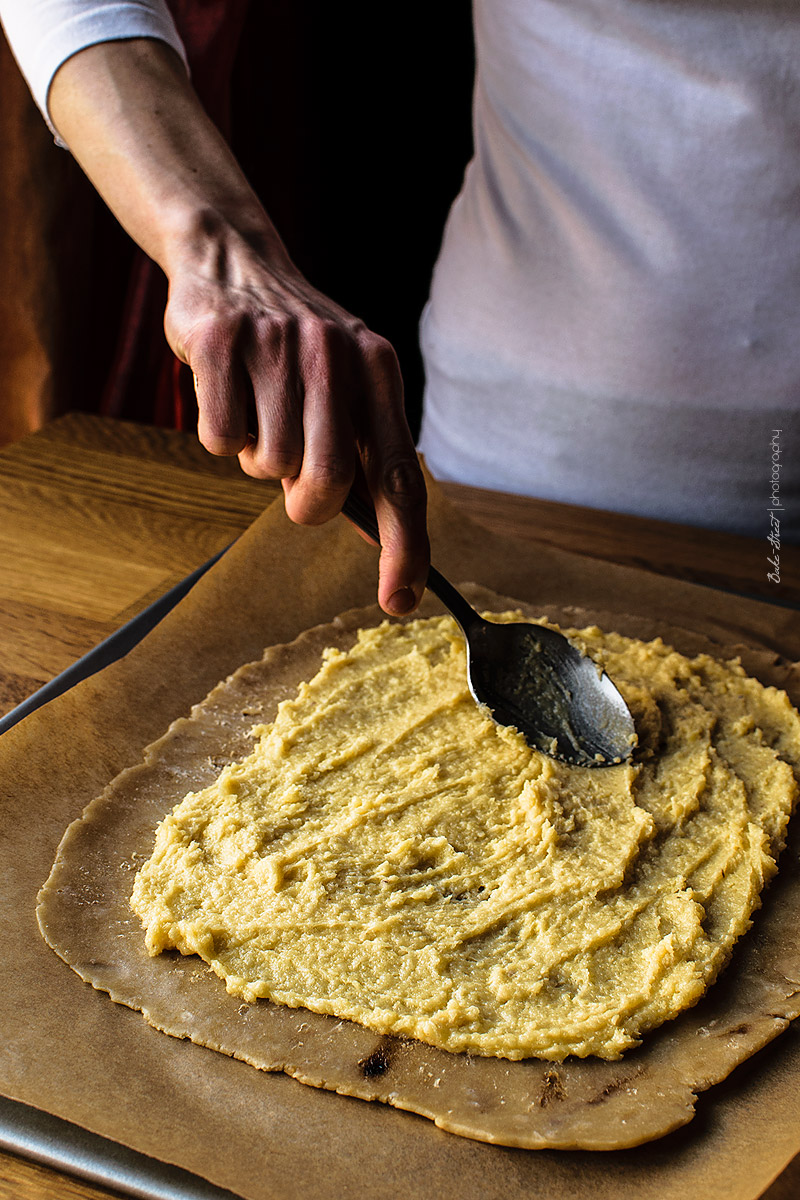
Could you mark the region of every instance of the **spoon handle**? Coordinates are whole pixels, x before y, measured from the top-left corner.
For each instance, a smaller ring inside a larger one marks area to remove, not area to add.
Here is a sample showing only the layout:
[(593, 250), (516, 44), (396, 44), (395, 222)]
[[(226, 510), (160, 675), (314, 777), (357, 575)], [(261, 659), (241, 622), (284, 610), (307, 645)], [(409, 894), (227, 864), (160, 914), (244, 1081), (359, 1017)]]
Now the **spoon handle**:
[[(469, 629), (473, 628), (483, 620), (451, 583), (436, 569), (436, 568), (430, 566), (426, 585), (450, 611), (466, 636)], [(347, 517), (380, 546), (379, 532), (374, 510), (371, 504), (355, 494), (351, 491), (344, 502), (341, 512)]]
[(342, 505), (342, 514), (348, 518), (379, 546), (381, 545), (374, 507), (367, 501), (358, 496), (351, 490)]
[(432, 591), (451, 613), (467, 639), (477, 626), (483, 624), (483, 619), (452, 584), (435, 568), (430, 566), (426, 584), (427, 588)]

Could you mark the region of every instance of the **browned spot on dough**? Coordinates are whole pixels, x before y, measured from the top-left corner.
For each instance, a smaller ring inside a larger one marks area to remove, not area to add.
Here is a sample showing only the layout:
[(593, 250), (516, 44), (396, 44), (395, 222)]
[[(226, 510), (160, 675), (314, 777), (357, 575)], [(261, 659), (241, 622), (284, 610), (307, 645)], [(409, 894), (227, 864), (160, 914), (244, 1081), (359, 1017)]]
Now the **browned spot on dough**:
[(562, 1101), (566, 1098), (566, 1094), (561, 1077), (556, 1069), (551, 1069), (546, 1072), (543, 1078), (542, 1090), (539, 1099), (539, 1105), (544, 1108), (553, 1102)]
[(643, 1073), (641, 1069), (638, 1069), (631, 1075), (620, 1079), (612, 1080), (594, 1097), (586, 1102), (591, 1105), (601, 1103), (619, 1091), (627, 1089), (631, 1082)]
[(733, 1028), (726, 1031), (722, 1031), (724, 1035), (730, 1036), (741, 1035), (748, 1033), (750, 1029), (750, 1025), (746, 1023), (743, 1023)]
[(383, 1042), (367, 1057), (359, 1061), (358, 1065), (365, 1079), (384, 1075), (389, 1068), (391, 1060), (391, 1050), (388, 1042)]

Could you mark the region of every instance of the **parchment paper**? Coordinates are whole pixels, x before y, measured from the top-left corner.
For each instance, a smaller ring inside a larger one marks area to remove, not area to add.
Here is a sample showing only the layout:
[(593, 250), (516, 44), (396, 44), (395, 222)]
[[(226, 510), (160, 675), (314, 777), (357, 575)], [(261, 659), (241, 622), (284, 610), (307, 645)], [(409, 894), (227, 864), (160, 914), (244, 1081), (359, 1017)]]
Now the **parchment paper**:
[[(123, 772), (66, 831), (52, 873), (39, 896), (38, 920), (47, 943), (85, 980), (143, 1014), (159, 1030), (238, 1057), (260, 1069), (281, 1070), (306, 1083), (363, 1099), (381, 1101), (432, 1118), (442, 1129), (497, 1144), (530, 1149), (624, 1149), (660, 1137), (693, 1119), (695, 1095), (716, 1083), (782, 1031), (800, 1012), (800, 941), (796, 915), (800, 905), (800, 872), (797, 868), (797, 836), (749, 936), (741, 942), (720, 983), (693, 1010), (645, 1036), (643, 1046), (614, 1063), (570, 1057), (561, 1065), (532, 1059), (520, 1062), (443, 1051), (411, 1039), (377, 1035), (351, 1021), (268, 1003), (245, 1004), (228, 993), (209, 967), (195, 956), (147, 956), (141, 923), (128, 905), (135, 874), (151, 853), (155, 828), (183, 797), (212, 783), (223, 766), (251, 752), (253, 723), (271, 723), (279, 703), (319, 671), (326, 646), (350, 649), (359, 628), (380, 624), (385, 615), (374, 606), (355, 610), (300, 635), (294, 642), (268, 649), (261, 660), (241, 667), (146, 751), (144, 762)], [(566, 627), (594, 624), (647, 639), (660, 634), (679, 648), (694, 650), (698, 637), (643, 618), (575, 610), (555, 611), (549, 605), (546, 615)], [(520, 605), (484, 588), (462, 583), (458, 588), (479, 610), (504, 611)], [(770, 678), (769, 656), (750, 651), (749, 671)], [(426, 595), (419, 615), (440, 611), (439, 602)], [(800, 694), (800, 671), (792, 683)], [(521, 605), (529, 617), (540, 611)]]
[[(793, 1027), (700, 1102), (698, 1116), (685, 1130), (639, 1149), (609, 1153), (507, 1150), (454, 1137), (409, 1114), (310, 1088), (150, 1029), (140, 1017), (87, 986), (44, 945), (35, 926), (34, 905), (64, 829), (122, 768), (137, 761), (143, 748), (238, 665), (260, 656), (264, 646), (291, 639), (306, 628), (374, 599), (375, 555), (343, 521), (315, 530), (296, 529), (274, 505), (146, 641), (124, 659), (24, 721), (0, 739), (3, 972), (0, 1083), (4, 1092), (166, 1161), (177, 1163), (253, 1200), (276, 1197), (490, 1197), (729, 1197), (753, 1200), (800, 1148), (800, 1115), (796, 1101), (800, 1072), (800, 1042)], [(543, 606), (573, 604), (604, 611), (638, 614), (705, 633), (723, 644), (741, 641), (800, 658), (800, 630), (796, 613), (552, 551), (498, 539), (469, 524), (433, 496), (431, 524), (435, 563), (454, 578), (469, 578)]]

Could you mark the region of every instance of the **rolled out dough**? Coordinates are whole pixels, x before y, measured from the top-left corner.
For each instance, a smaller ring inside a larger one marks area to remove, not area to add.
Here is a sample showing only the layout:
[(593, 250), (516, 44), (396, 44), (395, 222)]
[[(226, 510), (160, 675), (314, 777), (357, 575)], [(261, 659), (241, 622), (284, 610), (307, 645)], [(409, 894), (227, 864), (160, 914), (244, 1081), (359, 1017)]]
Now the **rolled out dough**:
[[(522, 1147), (613, 1149), (637, 1145), (690, 1121), (697, 1093), (724, 1079), (734, 1067), (782, 1031), (800, 1011), (800, 953), (794, 913), (800, 896), (797, 849), (790, 843), (761, 912), (719, 982), (695, 1008), (659, 1029), (617, 1063), (571, 1057), (557, 1064), (531, 1059), (515, 1062), (448, 1052), (408, 1038), (380, 1035), (350, 1021), (262, 1000), (249, 1004), (228, 993), (202, 962), (170, 953), (151, 959), (128, 902), (135, 874), (149, 856), (157, 823), (188, 793), (210, 785), (224, 766), (250, 752), (252, 726), (271, 721), (279, 702), (294, 695), (299, 683), (315, 674), (325, 646), (350, 647), (358, 627), (379, 623), (379, 610), (356, 611), (266, 653), (262, 661), (243, 667), (147, 750), (144, 763), (122, 773), (67, 831), (50, 878), (40, 894), (39, 923), (46, 940), (80, 976), (119, 1002), (140, 1010), (155, 1028), (241, 1058), (264, 1070), (283, 1070), (303, 1082), (367, 1099), (378, 1099), (433, 1119), (441, 1128), (481, 1140)], [(588, 619), (635, 636), (653, 636), (634, 619), (587, 613)], [(482, 589), (472, 589), (472, 601), (495, 611), (517, 605)], [(576, 612), (547, 612), (548, 617), (570, 625), (589, 623)]]

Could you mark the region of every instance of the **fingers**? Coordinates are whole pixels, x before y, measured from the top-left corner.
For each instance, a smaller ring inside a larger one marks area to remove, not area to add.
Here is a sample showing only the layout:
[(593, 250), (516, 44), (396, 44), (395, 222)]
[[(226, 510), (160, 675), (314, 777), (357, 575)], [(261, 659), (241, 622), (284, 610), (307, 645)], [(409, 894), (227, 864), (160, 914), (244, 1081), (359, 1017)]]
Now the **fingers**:
[[(356, 455), (355, 437), (350, 408), (358, 377), (351, 340), (335, 321), (317, 317), (302, 322), (288, 314), (243, 322), (235, 339), (217, 334), (215, 341), (195, 337), (190, 348), (199, 406), (198, 432), (204, 445), (216, 453), (237, 453), (243, 470), (255, 478), (283, 480), (288, 514), (299, 524), (320, 524), (338, 513), (353, 481)], [(247, 425), (247, 409), (251, 410), (250, 429)]]
[(236, 352), (235, 339), (224, 327), (209, 322), (206, 329), (195, 329), (191, 357), (186, 357), (193, 371), (198, 407), (198, 437), (202, 445), (211, 453), (217, 455), (236, 455), (247, 445), (247, 434), (245, 390)]
[(303, 418), (304, 392), (302, 375), (298, 370), (299, 323), (289, 313), (278, 319), (274, 317), (267, 323), (264, 319), (254, 321), (243, 348), (243, 357), (251, 387), (254, 426), (248, 443), (238, 456), (243, 470), (254, 478), (283, 479), (295, 477), (301, 470), (304, 454)]
[(418, 606), (424, 590), (430, 561), (430, 552), (426, 522), (426, 487), (405, 415), (401, 377), (395, 354), (388, 342), (365, 330), (362, 340), (362, 357), (364, 365), (364, 388), (359, 432), (364, 475), (375, 507), (381, 539), (378, 599), (384, 610), (393, 615), (404, 615)]
[(291, 477), (283, 480), (287, 514), (300, 524), (320, 524), (338, 514), (354, 480), (356, 457), (355, 432), (351, 416), (351, 406), (357, 385), (358, 373), (354, 363), (353, 346), (345, 331), (333, 321), (323, 320), (312, 323), (304, 332), (299, 364), (304, 386), (303, 421), (303, 451), (301, 469)]
[(357, 473), (362, 474), (376, 511), (381, 541), (378, 599), (384, 610), (397, 616), (414, 610), (422, 597), (429, 564), (425, 484), (405, 416), (401, 375), (393, 349), (386, 341), (302, 283), (266, 303), (259, 288), (242, 287), (232, 293), (207, 283), (207, 293), (199, 295), (196, 284), (190, 288), (175, 285), (165, 324), (173, 349), (193, 369), (198, 403), (198, 435), (203, 445), (214, 454), (237, 454), (244, 472), (254, 477), (282, 480), (289, 517), (300, 524), (319, 524), (338, 514)]

